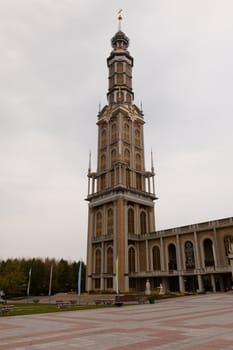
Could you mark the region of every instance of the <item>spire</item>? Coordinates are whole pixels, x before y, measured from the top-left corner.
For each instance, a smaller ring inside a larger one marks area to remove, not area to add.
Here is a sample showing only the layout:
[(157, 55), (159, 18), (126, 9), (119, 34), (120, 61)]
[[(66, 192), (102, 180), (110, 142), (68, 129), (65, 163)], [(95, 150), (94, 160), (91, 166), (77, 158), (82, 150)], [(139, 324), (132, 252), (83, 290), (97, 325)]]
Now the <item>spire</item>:
[(89, 160), (88, 173), (92, 172), (91, 171), (91, 151), (89, 151)]
[(119, 8), (118, 15), (118, 22), (119, 20), (118, 25), (118, 30), (120, 33), (121, 29), (121, 23), (122, 19), (121, 12), (124, 10), (120, 9)]
[(125, 104), (132, 105), (134, 97), (132, 86), (132, 76), (133, 58), (130, 54), (128, 50), (129, 44), (129, 39), (126, 35), (121, 29), (122, 14), (122, 8), (118, 12), (118, 30), (112, 38), (111, 41), (112, 50), (109, 57), (107, 59), (107, 63), (109, 70), (109, 86), (107, 96), (108, 101), (109, 105), (116, 104)]
[(154, 167), (153, 156), (153, 152), (151, 148), (151, 172), (154, 173)]

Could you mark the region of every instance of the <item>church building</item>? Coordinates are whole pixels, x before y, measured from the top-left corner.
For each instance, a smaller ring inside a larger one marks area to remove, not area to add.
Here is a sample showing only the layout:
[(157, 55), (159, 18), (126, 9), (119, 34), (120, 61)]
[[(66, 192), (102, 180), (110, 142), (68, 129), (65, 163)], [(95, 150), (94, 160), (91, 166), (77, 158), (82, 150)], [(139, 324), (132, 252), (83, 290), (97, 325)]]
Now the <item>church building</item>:
[(97, 169), (93, 172), (89, 163), (88, 176), (88, 194), (86, 199), (89, 203), (88, 214), (87, 265), (86, 287), (87, 291), (105, 291), (136, 292), (145, 290), (146, 281), (149, 280), (153, 290), (162, 283), (163, 287), (172, 291), (182, 291), (225, 290), (231, 287), (232, 271), (230, 255), (233, 259), (233, 217), (160, 231), (156, 231), (155, 220), (155, 188), (153, 159), (151, 154), (151, 169), (145, 170), (144, 137), (144, 129), (145, 119), (142, 109), (134, 104), (134, 95), (132, 85), (132, 71), (134, 61), (128, 50), (129, 44), (129, 39), (121, 29), (121, 15), (119, 15), (119, 29), (111, 40), (112, 50), (107, 60), (108, 72), (108, 80), (107, 105), (99, 111), (97, 120), (98, 134)]

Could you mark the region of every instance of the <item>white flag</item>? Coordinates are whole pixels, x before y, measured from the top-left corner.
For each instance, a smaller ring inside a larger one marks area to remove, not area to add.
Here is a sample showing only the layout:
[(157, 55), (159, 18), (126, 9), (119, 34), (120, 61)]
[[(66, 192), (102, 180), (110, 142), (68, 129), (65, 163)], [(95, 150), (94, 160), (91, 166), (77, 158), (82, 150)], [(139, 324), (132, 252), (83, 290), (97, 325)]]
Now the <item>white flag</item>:
[(28, 283), (27, 290), (27, 295), (28, 297), (30, 293), (30, 289), (31, 277), (32, 268), (30, 268), (29, 273)]

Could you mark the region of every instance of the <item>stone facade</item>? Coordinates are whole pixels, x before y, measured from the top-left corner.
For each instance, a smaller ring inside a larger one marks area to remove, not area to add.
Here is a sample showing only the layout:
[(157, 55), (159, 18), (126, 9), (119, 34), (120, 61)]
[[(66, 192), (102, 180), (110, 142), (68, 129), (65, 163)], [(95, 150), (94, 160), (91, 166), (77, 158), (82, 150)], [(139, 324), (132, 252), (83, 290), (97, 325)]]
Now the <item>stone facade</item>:
[(98, 131), (98, 147), (97, 170), (93, 173), (90, 163), (88, 173), (88, 193), (87, 200), (89, 204), (87, 251), (87, 275), (86, 286), (88, 291), (94, 290), (111, 291), (116, 290), (116, 280), (120, 291), (143, 291), (148, 279), (152, 289), (162, 284), (164, 288), (183, 291), (188, 290), (223, 290), (231, 287), (230, 247), (233, 242), (233, 218), (229, 218), (161, 231), (155, 231), (155, 221), (154, 202), (157, 198), (155, 192), (153, 159), (151, 155), (151, 168), (148, 172), (145, 168), (144, 155), (144, 117), (142, 109), (133, 103), (132, 77), (133, 59), (128, 50), (129, 38), (119, 29), (112, 39), (112, 51), (107, 60), (109, 73), (108, 104), (99, 111), (97, 123)]

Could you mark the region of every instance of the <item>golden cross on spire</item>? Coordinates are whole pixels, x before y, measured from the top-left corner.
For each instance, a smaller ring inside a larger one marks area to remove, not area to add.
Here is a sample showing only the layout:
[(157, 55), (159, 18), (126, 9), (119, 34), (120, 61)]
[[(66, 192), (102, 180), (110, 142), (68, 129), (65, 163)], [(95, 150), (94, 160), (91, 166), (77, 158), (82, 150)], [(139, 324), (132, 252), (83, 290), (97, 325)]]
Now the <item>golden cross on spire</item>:
[(119, 8), (118, 14), (119, 28), (118, 28), (120, 32), (121, 30), (121, 23), (122, 19), (121, 12), (124, 10), (120, 9)]

